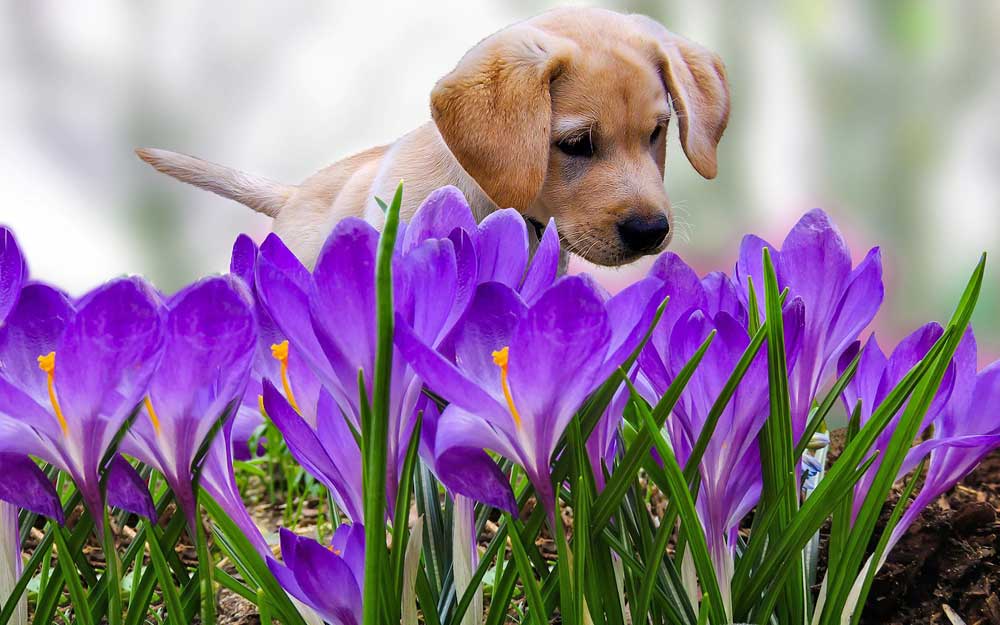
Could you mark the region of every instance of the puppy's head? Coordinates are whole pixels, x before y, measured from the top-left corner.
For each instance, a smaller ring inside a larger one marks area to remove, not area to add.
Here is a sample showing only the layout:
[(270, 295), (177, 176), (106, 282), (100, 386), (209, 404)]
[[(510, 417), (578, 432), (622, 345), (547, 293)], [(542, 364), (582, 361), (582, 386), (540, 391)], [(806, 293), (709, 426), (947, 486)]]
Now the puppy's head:
[(728, 121), (729, 97), (724, 68), (717, 55), (671, 33), (649, 18), (595, 9), (564, 9), (547, 13), (497, 32), (472, 49), (452, 72), (439, 81), (432, 94), (432, 113), (439, 131), (456, 159), (499, 207), (513, 207), (542, 222), (554, 216), (565, 248), (595, 263), (615, 266), (664, 249), (671, 239), (672, 211), (663, 185), (666, 127), (672, 111), (678, 117), (682, 146), (693, 167), (706, 179), (716, 176), (716, 148)]

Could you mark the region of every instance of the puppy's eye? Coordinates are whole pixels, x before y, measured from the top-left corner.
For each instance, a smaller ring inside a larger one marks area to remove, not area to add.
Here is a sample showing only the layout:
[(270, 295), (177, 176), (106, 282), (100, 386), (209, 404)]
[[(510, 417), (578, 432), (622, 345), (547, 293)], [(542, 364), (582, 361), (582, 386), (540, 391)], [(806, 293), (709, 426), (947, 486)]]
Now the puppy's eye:
[(657, 126), (653, 131), (650, 136), (649, 140), (650, 144), (655, 144), (659, 138), (662, 130), (662, 126)]
[(591, 133), (586, 133), (580, 135), (558, 141), (555, 146), (567, 156), (590, 158), (594, 155), (594, 148)]

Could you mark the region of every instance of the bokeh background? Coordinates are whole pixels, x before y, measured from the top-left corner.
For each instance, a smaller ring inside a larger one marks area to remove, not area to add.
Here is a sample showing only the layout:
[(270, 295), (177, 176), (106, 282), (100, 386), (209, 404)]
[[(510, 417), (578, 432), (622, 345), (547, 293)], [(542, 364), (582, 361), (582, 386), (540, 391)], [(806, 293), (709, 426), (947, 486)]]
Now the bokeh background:
[[(225, 270), (231, 242), (240, 231), (263, 239), (270, 221), (241, 206), (160, 176), (133, 157), (132, 148), (147, 145), (176, 149), (284, 181), (297, 182), (321, 167), (358, 150), (390, 141), (428, 119), (428, 92), (470, 46), (497, 29), (550, 7), (540, 0), (409, 2), (194, 0), (108, 0), (83, 3), (35, 0), (0, 2), (0, 222), (12, 226), (26, 251), (33, 275), (78, 293), (118, 273), (144, 273), (167, 292), (203, 274)], [(1000, 5), (996, 0), (930, 1), (796, 0), (766, 1), (673, 0), (668, 2), (606, 2), (608, 8), (644, 12), (719, 53), (727, 64), (732, 90), (732, 116), (720, 150), (720, 175), (705, 182), (686, 163), (671, 124), (666, 183), (684, 226), (674, 248), (701, 271), (732, 268), (741, 235), (753, 231), (777, 244), (803, 211), (819, 205), (834, 216), (859, 259), (871, 245), (882, 245), (889, 296), (875, 327), (886, 345), (929, 319), (946, 319), (981, 251), (995, 257), (975, 323), (987, 356), (1000, 354)], [(612, 286), (645, 270), (643, 266), (599, 273)]]

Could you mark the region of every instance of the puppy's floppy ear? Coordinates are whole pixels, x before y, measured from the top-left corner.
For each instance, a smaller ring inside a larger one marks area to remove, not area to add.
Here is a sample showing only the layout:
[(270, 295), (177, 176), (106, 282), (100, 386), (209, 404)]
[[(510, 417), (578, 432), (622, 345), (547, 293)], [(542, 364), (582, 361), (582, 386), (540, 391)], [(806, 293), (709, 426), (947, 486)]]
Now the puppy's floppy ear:
[(439, 131), (453, 155), (498, 206), (525, 210), (539, 193), (545, 178), (550, 141), (551, 110), (550, 83), (567, 64), (577, 46), (573, 42), (524, 23), (509, 27), (487, 38), (466, 54), (455, 69), (438, 82), (431, 95), (432, 115)]
[(655, 40), (655, 53), (666, 88), (679, 119), (680, 138), (684, 151), (693, 167), (706, 179), (715, 178), (717, 171), (716, 149), (728, 122), (730, 103), (729, 88), (723, 63), (717, 55), (697, 44), (675, 34), (646, 16), (633, 15), (644, 32)]

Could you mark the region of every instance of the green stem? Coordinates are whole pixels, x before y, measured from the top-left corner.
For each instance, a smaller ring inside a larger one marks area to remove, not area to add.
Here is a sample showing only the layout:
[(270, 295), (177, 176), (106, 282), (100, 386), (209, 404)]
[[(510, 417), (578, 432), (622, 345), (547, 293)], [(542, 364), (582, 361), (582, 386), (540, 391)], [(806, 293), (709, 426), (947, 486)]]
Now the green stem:
[(216, 611), (211, 556), (208, 544), (207, 536), (200, 512), (200, 502), (203, 495), (199, 494), (198, 499), (196, 519), (196, 548), (198, 559), (199, 581), (199, 589), (201, 597), (201, 620), (203, 625), (216, 625)]
[(120, 566), (115, 543), (115, 538), (110, 521), (109, 508), (105, 505), (103, 515), (103, 547), (106, 563), (105, 575), (107, 579), (108, 595), (108, 625), (120, 625), (122, 621), (123, 611), (121, 584)]

